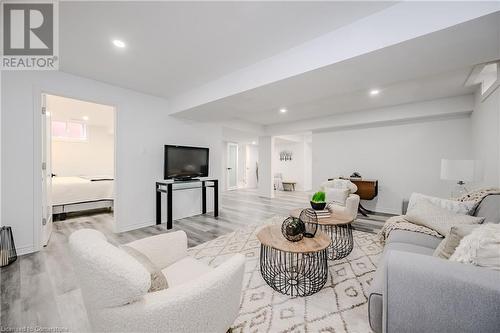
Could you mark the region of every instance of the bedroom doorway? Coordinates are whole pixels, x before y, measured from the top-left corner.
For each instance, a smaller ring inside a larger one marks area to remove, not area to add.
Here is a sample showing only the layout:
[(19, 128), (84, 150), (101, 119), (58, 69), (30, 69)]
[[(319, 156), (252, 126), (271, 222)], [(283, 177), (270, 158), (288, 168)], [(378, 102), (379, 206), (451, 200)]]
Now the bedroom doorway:
[(42, 230), (40, 239), (43, 247), (48, 244), (54, 223), (71, 223), (73, 218), (88, 217), (90, 222), (113, 222), (115, 163), (115, 108), (111, 106), (49, 94), (41, 94), (42, 110), (41, 130), (42, 138)]

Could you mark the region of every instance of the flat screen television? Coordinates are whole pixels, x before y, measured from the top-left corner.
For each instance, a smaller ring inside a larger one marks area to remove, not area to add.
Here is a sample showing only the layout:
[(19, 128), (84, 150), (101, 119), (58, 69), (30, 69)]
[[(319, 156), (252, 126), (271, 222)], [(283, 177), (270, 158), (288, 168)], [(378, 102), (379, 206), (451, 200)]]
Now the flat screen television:
[(198, 177), (207, 177), (209, 168), (209, 149), (200, 147), (177, 146), (173, 145), (165, 145), (164, 150), (164, 179), (189, 180)]

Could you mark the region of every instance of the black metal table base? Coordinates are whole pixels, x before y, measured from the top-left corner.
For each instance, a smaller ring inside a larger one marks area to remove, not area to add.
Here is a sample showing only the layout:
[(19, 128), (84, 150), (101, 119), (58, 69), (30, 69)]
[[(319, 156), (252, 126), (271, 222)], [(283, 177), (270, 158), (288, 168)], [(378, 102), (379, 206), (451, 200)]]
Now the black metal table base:
[(353, 238), (352, 227), (350, 223), (349, 224), (339, 225), (319, 225), (319, 229), (329, 235), (332, 241), (331, 245), (327, 248), (328, 260), (336, 260), (344, 258), (350, 254), (353, 248), (354, 243)]
[(317, 252), (307, 253), (286, 252), (261, 244), (260, 261), (261, 274), (268, 285), (278, 292), (294, 297), (297, 296), (306, 296), (311, 295), (319, 291), (323, 287), (327, 280), (328, 273), (327, 254), (326, 249)]
[[(207, 194), (206, 188), (213, 188), (214, 192), (214, 197), (213, 201), (214, 207), (214, 217), (217, 218), (219, 213), (218, 202), (218, 179), (205, 179), (203, 180), (177, 181), (177, 182), (168, 181), (155, 183), (156, 201), (156, 224), (158, 225), (162, 223), (161, 218), (161, 197), (162, 193), (167, 193), (167, 229), (172, 229), (173, 225), (173, 191), (183, 190), (201, 189), (202, 193), (202, 205), (201, 210), (203, 215), (207, 213)], [(174, 188), (174, 185), (188, 185), (193, 183), (194, 187), (186, 187)], [(197, 183), (201, 183), (201, 186), (197, 186)]]
[(364, 216), (364, 217), (368, 217), (368, 214), (372, 214), (376, 213), (372, 211), (365, 208), (360, 204), (358, 206), (358, 212)]

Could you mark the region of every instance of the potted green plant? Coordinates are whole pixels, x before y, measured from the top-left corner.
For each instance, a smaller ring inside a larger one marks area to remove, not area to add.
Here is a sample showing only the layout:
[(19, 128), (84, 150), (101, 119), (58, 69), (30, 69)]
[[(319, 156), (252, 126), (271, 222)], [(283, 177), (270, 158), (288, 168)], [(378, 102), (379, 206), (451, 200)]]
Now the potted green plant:
[(326, 196), (325, 192), (321, 191), (319, 191), (313, 194), (310, 202), (311, 206), (314, 210), (322, 210), (324, 209), (326, 205), (326, 201), (325, 200)]

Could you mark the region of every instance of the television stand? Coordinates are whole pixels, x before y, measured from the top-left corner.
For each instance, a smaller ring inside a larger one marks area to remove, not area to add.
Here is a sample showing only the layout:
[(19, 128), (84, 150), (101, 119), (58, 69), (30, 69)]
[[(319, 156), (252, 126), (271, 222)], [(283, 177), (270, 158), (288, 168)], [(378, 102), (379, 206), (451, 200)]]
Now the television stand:
[[(186, 181), (176, 181), (168, 180), (158, 181), (155, 183), (156, 201), (156, 225), (161, 224), (161, 193), (167, 193), (167, 229), (172, 229), (173, 221), (173, 191), (192, 189), (200, 188), (202, 192), (202, 214), (207, 214), (206, 203), (206, 188), (213, 188), (214, 192), (214, 217), (218, 218), (218, 179), (199, 179), (191, 178)], [(190, 184), (197, 183), (201, 181), (201, 186), (187, 187), (184, 186), (175, 188), (175, 185), (182, 184)]]

